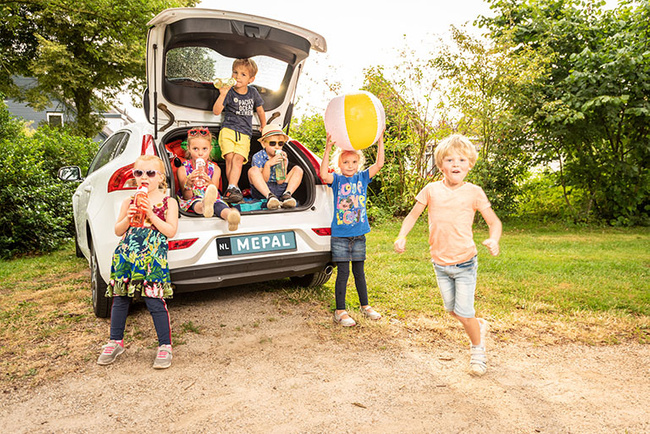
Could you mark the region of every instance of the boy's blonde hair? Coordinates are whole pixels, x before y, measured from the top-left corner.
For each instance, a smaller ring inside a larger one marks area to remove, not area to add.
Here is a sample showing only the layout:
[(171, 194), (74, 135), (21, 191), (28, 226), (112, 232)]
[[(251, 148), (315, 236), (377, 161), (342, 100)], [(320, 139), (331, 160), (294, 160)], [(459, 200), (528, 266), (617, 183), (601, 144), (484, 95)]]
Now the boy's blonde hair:
[(144, 162), (142, 163), (151, 162), (155, 162), (158, 166), (158, 171), (163, 174), (162, 181), (159, 185), (159, 189), (165, 190), (167, 188), (166, 177), (166, 171), (165, 166), (161, 158), (155, 155), (141, 155), (135, 160), (134, 165), (139, 162)]
[(478, 156), (476, 148), (466, 136), (459, 134), (453, 134), (446, 138), (436, 146), (434, 153), (434, 157), (436, 165), (439, 169), (442, 167), (443, 159), (447, 156), (454, 152), (464, 156), (469, 160), (471, 169), (474, 166), (477, 160)]
[(233, 71), (236, 67), (244, 67), (248, 69), (251, 77), (255, 77), (258, 71), (258, 66), (257, 66), (255, 61), (249, 58), (239, 58), (241, 59), (236, 59), (233, 63), (232, 67)]
[(336, 173), (341, 174), (340, 165), (340, 159), (345, 155), (349, 153), (359, 156), (359, 164), (358, 171), (362, 171), (365, 163), (365, 158), (363, 152), (360, 150), (342, 150), (341, 148), (337, 147), (333, 153), (330, 162), (330, 166)]

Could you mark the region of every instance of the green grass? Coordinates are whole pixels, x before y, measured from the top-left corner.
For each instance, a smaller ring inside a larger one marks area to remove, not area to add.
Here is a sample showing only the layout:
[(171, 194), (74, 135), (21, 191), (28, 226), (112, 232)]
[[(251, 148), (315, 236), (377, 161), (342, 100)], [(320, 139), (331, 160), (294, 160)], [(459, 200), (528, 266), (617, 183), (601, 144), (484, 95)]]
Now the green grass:
[[(474, 233), (479, 250), (479, 268), (476, 303), (477, 314), (491, 320), (493, 340), (504, 342), (524, 340), (539, 344), (574, 342), (593, 344), (615, 344), (623, 342), (650, 343), (650, 231), (646, 228), (567, 228), (560, 226), (530, 227), (510, 225), (505, 223), (499, 257), (490, 256), (480, 242), (487, 237), (487, 229), (479, 227)], [(62, 250), (48, 255), (28, 257), (0, 262), (0, 383), (37, 382), (76, 370), (95, 355), (98, 341), (107, 334), (107, 321), (95, 318), (91, 306), (87, 261), (74, 257), (74, 246), (71, 242)], [(396, 220), (373, 225), (368, 238), (365, 268), (371, 304), (389, 319), (376, 327), (362, 321), (358, 332), (379, 335), (384, 332), (387, 343), (396, 330), (404, 329), (426, 343), (443, 340), (467, 341), (461, 329), (443, 310), (428, 252), (428, 233), (425, 218), (421, 218), (409, 235), (405, 254), (393, 252), (393, 243), (402, 222)], [(290, 305), (310, 304), (310, 309), (322, 310), (324, 319), (334, 307), (334, 275), (322, 289), (294, 288), (287, 279), (251, 285), (249, 290), (273, 292), (279, 303)], [(337, 339), (353, 339), (355, 334), (345, 333), (323, 321), (314, 324)], [(201, 333), (201, 329), (189, 320), (177, 329), (176, 343), (189, 333)], [(348, 284), (348, 304), (353, 310), (359, 306), (352, 276)], [(128, 327), (130, 340), (146, 338), (137, 321)], [(251, 318), (253, 328), (273, 318)]]
[[(500, 328), (515, 333), (520, 325), (525, 337), (543, 341), (530, 330), (532, 324), (541, 323), (546, 327), (544, 331), (555, 335), (552, 342), (568, 339), (595, 343), (609, 342), (614, 343), (627, 338), (646, 343), (650, 342), (649, 318), (650, 314), (650, 233), (647, 228), (618, 229), (614, 228), (568, 228), (560, 227), (518, 228), (504, 224), (500, 256), (492, 257), (480, 243), (487, 237), (487, 228), (475, 229), (475, 238), (479, 252), (479, 267), (476, 301), (477, 314), (496, 321)], [(425, 218), (421, 218), (408, 236), (406, 252), (400, 255), (393, 251), (393, 243), (402, 221), (392, 221), (374, 225), (368, 239), (366, 271), (371, 303), (399, 320), (420, 315), (440, 318), (444, 313), (428, 251), (428, 231)], [(349, 283), (347, 302), (356, 309), (358, 302), (353, 283)], [(609, 337), (604, 329), (618, 323)], [(598, 333), (588, 333), (594, 326)], [(333, 279), (328, 284), (333, 292)]]

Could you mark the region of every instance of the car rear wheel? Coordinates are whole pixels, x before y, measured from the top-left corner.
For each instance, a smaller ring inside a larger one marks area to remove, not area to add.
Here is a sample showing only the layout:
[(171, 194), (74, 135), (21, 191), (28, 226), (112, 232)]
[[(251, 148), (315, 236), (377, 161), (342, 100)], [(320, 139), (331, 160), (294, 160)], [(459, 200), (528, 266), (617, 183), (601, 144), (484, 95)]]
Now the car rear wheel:
[(91, 270), (91, 285), (93, 308), (95, 315), (100, 318), (106, 318), (110, 317), (111, 305), (109, 298), (105, 297), (107, 286), (100, 274), (95, 251), (91, 243), (91, 262), (90, 266)]
[(314, 287), (321, 286), (327, 282), (331, 276), (332, 272), (332, 267), (328, 266), (325, 270), (315, 273), (305, 275), (301, 276), (294, 276), (290, 277), (292, 283), (298, 286), (305, 287)]

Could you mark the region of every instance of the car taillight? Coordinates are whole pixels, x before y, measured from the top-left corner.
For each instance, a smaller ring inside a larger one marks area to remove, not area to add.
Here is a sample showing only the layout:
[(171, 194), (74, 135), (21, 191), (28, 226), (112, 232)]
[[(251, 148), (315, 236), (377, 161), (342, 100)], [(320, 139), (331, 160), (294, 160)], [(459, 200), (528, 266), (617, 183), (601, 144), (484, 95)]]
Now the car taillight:
[[(114, 172), (109, 181), (108, 186), (108, 192), (123, 190), (127, 190), (136, 189), (137, 185), (132, 171), (134, 164), (130, 164), (123, 167)], [(142, 140), (141, 155), (158, 155), (158, 154), (152, 134), (144, 134)]]
[(292, 140), (291, 143), (293, 145), (297, 148), (302, 151), (302, 154), (306, 156), (313, 168), (316, 174), (320, 180), (322, 184), (326, 184), (325, 183), (320, 176), (320, 168), (321, 164), (316, 158), (312, 151), (311, 151), (299, 142), (295, 140)]
[(331, 228), (329, 227), (325, 227), (327, 228), (312, 228), (312, 232), (313, 230), (317, 235), (322, 236), (330, 236), (331, 234)]
[(150, 134), (145, 134), (144, 136), (143, 134), (142, 144), (141, 155), (158, 155), (158, 154), (153, 136)]
[(172, 240), (168, 242), (168, 249), (171, 250), (177, 250), (189, 248), (191, 246), (199, 239), (197, 238), (191, 238), (193, 239), (188, 239)]
[(113, 173), (108, 183), (108, 192), (120, 190), (128, 190), (135, 189), (137, 186), (135, 179), (133, 175), (133, 168), (134, 164), (129, 164), (129, 165), (122, 167)]

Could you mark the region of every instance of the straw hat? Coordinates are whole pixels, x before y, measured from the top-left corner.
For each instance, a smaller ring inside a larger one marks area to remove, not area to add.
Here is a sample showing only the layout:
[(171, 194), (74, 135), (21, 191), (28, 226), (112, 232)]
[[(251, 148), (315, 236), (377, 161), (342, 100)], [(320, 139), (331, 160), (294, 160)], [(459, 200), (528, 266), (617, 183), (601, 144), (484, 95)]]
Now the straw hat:
[(267, 124), (269, 125), (264, 126), (262, 130), (262, 136), (257, 140), (261, 142), (265, 139), (272, 136), (279, 135), (283, 136), (285, 142), (290, 140), (288, 136), (283, 132), (280, 126), (272, 124)]

